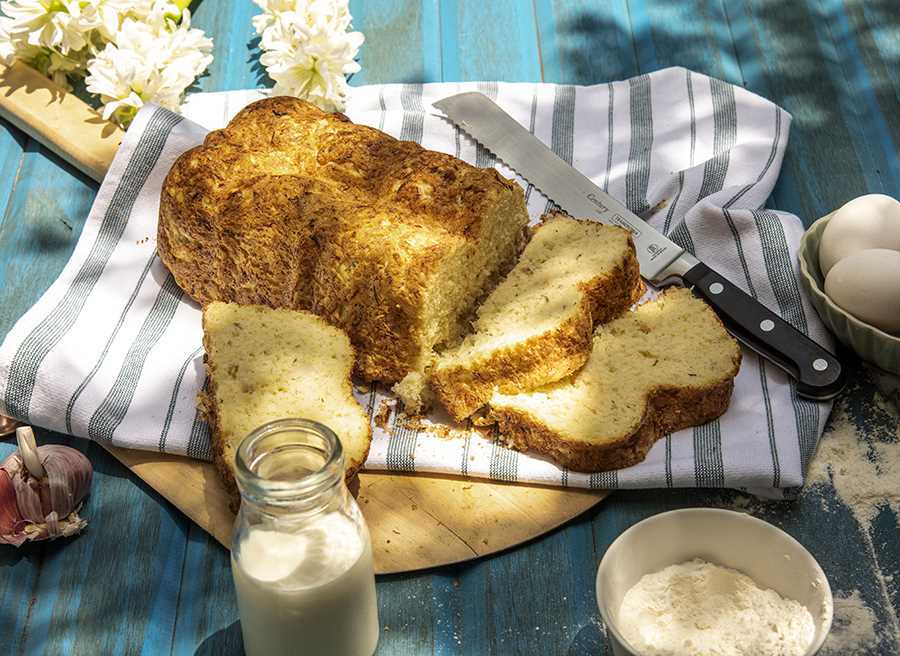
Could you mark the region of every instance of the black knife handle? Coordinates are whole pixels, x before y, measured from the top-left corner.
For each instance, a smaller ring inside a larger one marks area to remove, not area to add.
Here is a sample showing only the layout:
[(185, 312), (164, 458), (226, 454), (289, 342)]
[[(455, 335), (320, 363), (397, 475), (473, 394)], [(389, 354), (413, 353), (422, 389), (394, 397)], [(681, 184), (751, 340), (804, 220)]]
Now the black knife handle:
[(698, 263), (681, 276), (685, 283), (693, 288), (693, 292), (711, 304), (732, 334), (746, 345), (782, 368), (797, 380), (797, 390), (800, 395), (815, 400), (826, 400), (834, 397), (841, 391), (845, 382), (841, 365), (835, 356), (789, 324), (703, 263)]

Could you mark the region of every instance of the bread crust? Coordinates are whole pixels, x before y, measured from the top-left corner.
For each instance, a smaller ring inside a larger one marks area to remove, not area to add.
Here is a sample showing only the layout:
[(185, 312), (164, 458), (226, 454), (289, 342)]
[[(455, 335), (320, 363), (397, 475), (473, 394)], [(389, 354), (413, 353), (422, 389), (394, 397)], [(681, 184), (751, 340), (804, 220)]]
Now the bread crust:
[[(712, 383), (699, 386), (654, 385), (645, 390), (642, 396), (643, 411), (640, 419), (631, 429), (614, 440), (601, 443), (593, 442), (559, 432), (546, 424), (533, 414), (520, 408), (514, 410), (491, 406), (486, 414), (487, 422), (496, 423), (502, 440), (511, 447), (523, 451), (532, 451), (548, 457), (558, 464), (575, 471), (590, 472), (602, 472), (631, 466), (643, 461), (656, 440), (668, 433), (711, 421), (722, 415), (727, 410), (742, 360), (742, 351), (733, 338), (729, 337), (733, 348), (732, 365), (728, 372)], [(707, 308), (710, 317), (724, 334), (728, 334), (720, 318), (711, 308)], [(663, 292), (661, 298), (672, 292), (668, 290)]]
[[(485, 223), (501, 207), (511, 207), (520, 231), (527, 221), (522, 188), (490, 169), (479, 169), (449, 155), (430, 151), (368, 127), (354, 124), (341, 114), (327, 114), (298, 98), (272, 97), (248, 105), (224, 129), (211, 132), (202, 144), (180, 155), (166, 177), (161, 191), (157, 248), (161, 258), (183, 290), (201, 305), (215, 300), (309, 310), (346, 331), (358, 353), (356, 372), (367, 380), (398, 381), (410, 371), (421, 369), (431, 347), (423, 331), (422, 307), (440, 285), (437, 275), (442, 264), (480, 240)], [(509, 259), (516, 253), (510, 244)]]
[(607, 322), (625, 311), (642, 296), (644, 289), (632, 240), (630, 235), (623, 259), (611, 270), (579, 285), (582, 297), (575, 314), (552, 331), (533, 336), (523, 342), (492, 352), (489, 357), (464, 365), (433, 367), (431, 374), (432, 389), (454, 419), (461, 422), (487, 403), (495, 389), (505, 394), (528, 390), (563, 379), (581, 368), (591, 354), (593, 329), (597, 324)]
[(737, 368), (732, 376), (714, 385), (694, 388), (682, 388), (660, 385), (648, 391), (644, 398), (644, 411), (640, 422), (633, 430), (613, 442), (598, 444), (559, 434), (530, 413), (521, 410), (513, 411), (491, 408), (489, 417), (498, 424), (500, 438), (510, 447), (523, 451), (532, 451), (548, 457), (558, 464), (575, 471), (588, 472), (602, 472), (631, 466), (643, 461), (656, 440), (668, 433), (685, 428), (702, 424), (721, 416), (728, 408)]

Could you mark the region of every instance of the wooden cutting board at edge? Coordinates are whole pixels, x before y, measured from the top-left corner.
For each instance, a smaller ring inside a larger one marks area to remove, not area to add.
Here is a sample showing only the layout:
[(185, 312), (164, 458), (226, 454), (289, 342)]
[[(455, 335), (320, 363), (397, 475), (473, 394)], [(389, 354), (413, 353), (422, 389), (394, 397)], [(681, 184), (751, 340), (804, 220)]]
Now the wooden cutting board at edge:
[[(539, 536), (571, 519), (603, 500), (607, 492), (502, 483), (456, 477), (362, 472), (355, 493), (370, 530), (377, 574), (397, 573), (465, 561), (505, 549)], [(8, 67), (0, 63), (0, 116), (96, 180), (101, 182), (125, 133), (80, 100), (24, 64), (18, 63)], [(228, 507), (228, 499), (213, 465), (179, 456), (103, 446), (117, 459), (228, 549), (234, 518)]]
[[(501, 483), (455, 477), (361, 472), (358, 490), (353, 490), (370, 529), (376, 573), (382, 574), (403, 572), (470, 560), (517, 545), (553, 529), (590, 508), (606, 496), (606, 492)], [(228, 499), (214, 465), (178, 456), (104, 446), (110, 453), (228, 549), (234, 517), (228, 507)]]

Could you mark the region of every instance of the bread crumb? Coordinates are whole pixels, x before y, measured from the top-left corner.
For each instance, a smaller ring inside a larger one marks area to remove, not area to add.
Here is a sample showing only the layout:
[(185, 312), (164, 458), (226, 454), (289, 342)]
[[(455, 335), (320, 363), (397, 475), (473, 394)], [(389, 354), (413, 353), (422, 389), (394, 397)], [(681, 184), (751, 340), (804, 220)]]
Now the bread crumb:
[(378, 410), (374, 416), (374, 422), (375, 426), (385, 431), (389, 431), (388, 423), (393, 408), (391, 404), (386, 401), (381, 401)]

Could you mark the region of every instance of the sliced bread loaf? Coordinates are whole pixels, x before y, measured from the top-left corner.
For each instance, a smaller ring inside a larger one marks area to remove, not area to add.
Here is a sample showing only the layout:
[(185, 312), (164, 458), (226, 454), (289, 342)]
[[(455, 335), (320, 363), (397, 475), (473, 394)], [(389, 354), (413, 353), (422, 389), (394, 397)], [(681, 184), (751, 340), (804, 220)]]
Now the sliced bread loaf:
[(346, 466), (345, 476), (348, 480), (357, 472), (367, 457), (372, 431), (367, 415), (352, 395), (350, 375), (354, 362), (354, 352), (345, 333), (309, 312), (220, 302), (212, 302), (203, 309), (203, 324), (209, 385), (201, 404), (210, 426), (215, 462), (236, 508), (239, 498), (234, 478), (235, 457), (238, 446), (251, 431), (270, 421), (287, 418), (304, 418), (317, 421), (331, 428), (342, 442)]
[(311, 311), (346, 331), (357, 354), (357, 371), (363, 378), (394, 384), (410, 373), (423, 371), (435, 348), (461, 339), (475, 306), (517, 259), (528, 218), (522, 187), (491, 169), (477, 168), (449, 155), (426, 150), (411, 141), (400, 141), (376, 129), (352, 123), (340, 113), (327, 113), (300, 99), (280, 95), (249, 104), (222, 130), (211, 131), (203, 143), (181, 155), (166, 176), (159, 200), (158, 254), (183, 290), (197, 302), (225, 301)]
[(709, 306), (686, 289), (672, 289), (597, 330), (588, 362), (574, 377), (529, 393), (513, 394), (494, 393), (490, 401), (490, 417), (498, 423), (501, 437), (514, 448), (542, 453), (559, 464), (578, 471), (602, 471), (634, 465), (644, 459), (656, 439), (669, 432), (708, 421), (722, 414), (727, 408), (741, 359), (741, 350)]
[(555, 213), (546, 216), (534, 232), (518, 263), (478, 310), (472, 333), (458, 346), (438, 356), (431, 371), (432, 386), (437, 396), (455, 419), (461, 420), (471, 415), (488, 401), (495, 390), (512, 394), (562, 379), (583, 366), (590, 353), (594, 325), (619, 315), (640, 297), (643, 287), (630, 234), (624, 229)]

